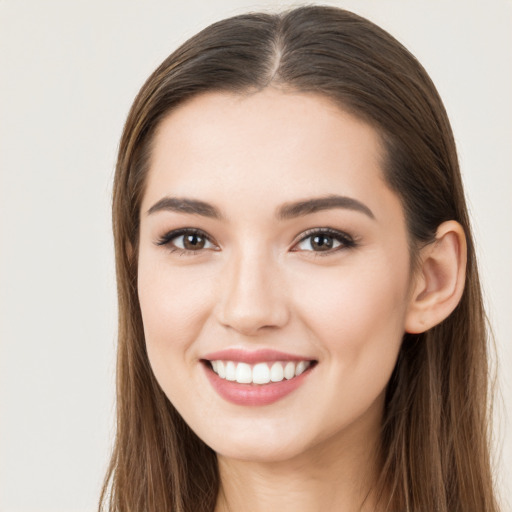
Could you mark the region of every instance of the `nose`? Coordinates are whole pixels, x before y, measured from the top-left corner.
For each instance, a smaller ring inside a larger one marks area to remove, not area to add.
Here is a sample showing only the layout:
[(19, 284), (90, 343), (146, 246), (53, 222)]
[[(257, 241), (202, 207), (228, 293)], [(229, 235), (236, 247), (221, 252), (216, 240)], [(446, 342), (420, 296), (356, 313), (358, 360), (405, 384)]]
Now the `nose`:
[(277, 263), (257, 252), (251, 255), (240, 255), (227, 262), (225, 271), (221, 277), (222, 281), (218, 307), (218, 320), (224, 326), (247, 336), (255, 336), (265, 330), (283, 327), (289, 320), (290, 314), (288, 304), (286, 289), (277, 267)]

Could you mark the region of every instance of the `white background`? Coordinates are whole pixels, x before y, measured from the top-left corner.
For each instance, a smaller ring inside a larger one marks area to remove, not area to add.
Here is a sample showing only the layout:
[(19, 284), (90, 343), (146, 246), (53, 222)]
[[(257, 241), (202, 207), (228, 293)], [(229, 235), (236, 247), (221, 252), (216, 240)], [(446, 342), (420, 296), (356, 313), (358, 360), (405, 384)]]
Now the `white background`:
[[(0, 0), (0, 343), (0, 512), (67, 512), (95, 510), (113, 434), (116, 301), (110, 222), (111, 183), (117, 145), (128, 108), (147, 75), (180, 43), (211, 22), (240, 12), (287, 6), (293, 2), (121, 0), (110, 1)], [(512, 2), (508, 0), (467, 1), (413, 0), (342, 0), (329, 3), (354, 10), (380, 24), (406, 45), (428, 69), (444, 100), (455, 132), (475, 230), (486, 297), (498, 347), (499, 379), (497, 446), (503, 463), (499, 473), (503, 495), (512, 495), (512, 379), (509, 372), (512, 366)]]

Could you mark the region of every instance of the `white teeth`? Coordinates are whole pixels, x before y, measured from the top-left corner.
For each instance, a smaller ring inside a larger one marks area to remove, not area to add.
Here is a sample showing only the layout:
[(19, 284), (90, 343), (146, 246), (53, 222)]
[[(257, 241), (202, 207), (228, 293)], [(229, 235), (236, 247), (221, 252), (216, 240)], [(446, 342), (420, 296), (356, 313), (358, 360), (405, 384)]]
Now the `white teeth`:
[(217, 361), (217, 370), (216, 372), (219, 376), (220, 377), (224, 379), (226, 378), (225, 366), (223, 361)]
[(230, 361), (215, 360), (210, 362), (213, 370), (220, 378), (231, 381), (235, 381), (241, 384), (257, 384), (262, 385), (271, 382), (282, 382), (284, 379), (289, 380), (300, 375), (311, 365), (311, 361), (306, 361), (292, 362), (294, 361), (268, 363), (264, 362), (256, 364), (252, 366), (246, 363)]
[(284, 372), (282, 364), (278, 362), (275, 362), (272, 366), (270, 370), (270, 380), (273, 382), (279, 382), (283, 380), (284, 376)]
[(265, 384), (270, 382), (270, 371), (268, 365), (265, 363), (258, 363), (253, 367), (252, 378), (252, 382), (256, 384)]
[(235, 363), (232, 361), (228, 361), (225, 368), (226, 372), (226, 379), (230, 381), (235, 381), (236, 379), (236, 370)]
[(289, 380), (295, 376), (295, 364), (292, 362), (288, 362), (285, 367), (284, 370), (284, 377), (288, 380)]
[(252, 382), (252, 371), (250, 365), (245, 363), (238, 363), (237, 367), (236, 368), (236, 381), (239, 383), (243, 383), (247, 384)]
[(304, 361), (300, 361), (297, 365), (295, 371), (295, 376), (299, 376), (300, 375), (305, 371), (307, 367), (307, 363)]

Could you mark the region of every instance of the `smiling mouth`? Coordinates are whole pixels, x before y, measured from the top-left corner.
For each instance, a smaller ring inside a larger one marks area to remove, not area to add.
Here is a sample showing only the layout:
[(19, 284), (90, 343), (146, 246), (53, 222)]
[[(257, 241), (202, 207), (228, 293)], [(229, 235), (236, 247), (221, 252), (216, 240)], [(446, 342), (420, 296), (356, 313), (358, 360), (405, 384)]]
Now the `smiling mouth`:
[(264, 385), (272, 383), (277, 383), (292, 380), (301, 375), (318, 363), (313, 360), (284, 361), (261, 362), (254, 364), (250, 364), (243, 362), (220, 360), (203, 360), (203, 363), (208, 367), (221, 379), (242, 384)]

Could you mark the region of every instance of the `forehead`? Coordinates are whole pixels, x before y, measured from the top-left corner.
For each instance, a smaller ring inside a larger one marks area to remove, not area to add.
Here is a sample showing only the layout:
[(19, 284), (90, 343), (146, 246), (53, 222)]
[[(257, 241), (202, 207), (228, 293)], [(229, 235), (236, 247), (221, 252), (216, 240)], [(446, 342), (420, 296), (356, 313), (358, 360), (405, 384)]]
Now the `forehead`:
[(209, 93), (195, 97), (176, 108), (161, 122), (154, 139), (147, 186), (143, 204), (144, 209), (164, 195), (185, 196), (192, 195), (229, 204), (241, 198), (249, 204), (253, 200), (254, 206), (286, 201), (298, 197), (323, 195), (333, 193), (359, 197), (387, 188), (383, 179), (381, 163), (384, 153), (379, 135), (371, 126), (343, 110), (328, 98), (313, 94), (285, 92), (271, 88), (253, 94)]

